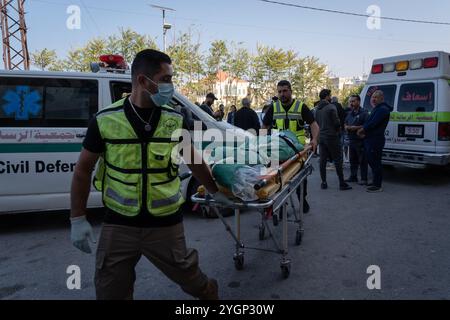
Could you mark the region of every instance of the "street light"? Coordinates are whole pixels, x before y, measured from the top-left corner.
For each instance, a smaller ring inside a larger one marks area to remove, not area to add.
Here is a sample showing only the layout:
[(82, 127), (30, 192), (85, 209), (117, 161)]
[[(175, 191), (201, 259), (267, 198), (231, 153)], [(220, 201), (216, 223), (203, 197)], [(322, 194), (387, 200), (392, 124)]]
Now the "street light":
[(167, 31), (171, 29), (172, 25), (171, 24), (166, 22), (165, 19), (165, 12), (168, 11), (176, 11), (176, 10), (171, 8), (159, 6), (157, 5), (151, 5), (151, 7), (161, 10), (163, 15), (163, 50), (165, 53), (166, 49), (166, 35)]

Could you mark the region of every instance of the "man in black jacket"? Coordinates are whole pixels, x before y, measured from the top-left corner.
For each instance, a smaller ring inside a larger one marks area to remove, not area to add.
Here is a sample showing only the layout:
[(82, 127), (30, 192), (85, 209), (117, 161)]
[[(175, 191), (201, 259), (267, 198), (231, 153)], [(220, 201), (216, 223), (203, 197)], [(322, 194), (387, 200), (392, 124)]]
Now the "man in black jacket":
[(208, 93), (206, 96), (205, 102), (201, 105), (200, 104), (200, 108), (214, 118), (214, 113), (212, 108), (212, 104), (213, 106), (215, 100), (218, 100), (213, 93)]
[(245, 130), (249, 130), (251, 129), (255, 131), (254, 133), (257, 134), (260, 129), (260, 122), (258, 116), (255, 111), (251, 108), (251, 104), (249, 98), (244, 98), (242, 101), (242, 108), (236, 112), (234, 121), (234, 125)]
[(320, 155), (320, 173), (322, 181), (321, 188), (323, 189), (327, 189), (326, 170), (326, 165), (329, 158), (333, 160), (335, 164), (337, 174), (339, 179), (340, 190), (348, 190), (353, 189), (344, 181), (343, 170), (343, 159), (341, 139), (341, 123), (335, 105), (331, 104), (331, 90), (325, 89), (320, 92), (320, 98), (321, 100), (316, 109), (316, 120), (319, 125), (320, 129), (319, 149)]

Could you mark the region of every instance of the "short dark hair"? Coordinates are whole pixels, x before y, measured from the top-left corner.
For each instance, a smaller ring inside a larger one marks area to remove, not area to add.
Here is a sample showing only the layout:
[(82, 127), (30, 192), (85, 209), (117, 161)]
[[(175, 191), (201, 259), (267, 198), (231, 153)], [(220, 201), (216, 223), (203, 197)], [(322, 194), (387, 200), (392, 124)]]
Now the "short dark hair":
[(361, 97), (359, 95), (355, 94), (354, 94), (350, 96), (350, 98), (354, 98), (358, 100), (360, 103), (361, 101)]
[(138, 53), (133, 61), (131, 68), (132, 79), (135, 80), (138, 74), (144, 74), (151, 77), (153, 76), (161, 70), (161, 64), (164, 63), (172, 64), (171, 58), (166, 54), (162, 52), (152, 49), (145, 49)]
[(319, 96), (320, 99), (323, 100), (328, 96), (331, 96), (331, 90), (327, 89), (324, 89), (320, 91)]
[(207, 98), (213, 99), (214, 100), (218, 100), (218, 98), (214, 95), (215, 94), (211, 92), (207, 94), (206, 97)]
[(285, 80), (282, 80), (278, 82), (277, 87), (283, 86), (287, 86), (290, 90), (292, 90), (291, 83), (289, 81)]

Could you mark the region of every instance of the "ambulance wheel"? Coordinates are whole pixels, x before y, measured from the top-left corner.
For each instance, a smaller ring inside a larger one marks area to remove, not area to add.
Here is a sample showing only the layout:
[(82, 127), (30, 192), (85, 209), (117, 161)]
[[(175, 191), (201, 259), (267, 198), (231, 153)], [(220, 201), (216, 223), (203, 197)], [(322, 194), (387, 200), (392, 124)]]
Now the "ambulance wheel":
[(243, 253), (239, 253), (234, 256), (234, 262), (236, 270), (243, 270), (244, 266), (244, 255)]
[(297, 246), (301, 245), (302, 241), (303, 235), (304, 232), (301, 230), (297, 230), (296, 232), (296, 236), (295, 243)]
[(286, 262), (288, 263), (282, 263), (281, 266), (282, 275), (284, 279), (285, 279), (289, 278), (290, 274), (291, 266), (290, 262)]

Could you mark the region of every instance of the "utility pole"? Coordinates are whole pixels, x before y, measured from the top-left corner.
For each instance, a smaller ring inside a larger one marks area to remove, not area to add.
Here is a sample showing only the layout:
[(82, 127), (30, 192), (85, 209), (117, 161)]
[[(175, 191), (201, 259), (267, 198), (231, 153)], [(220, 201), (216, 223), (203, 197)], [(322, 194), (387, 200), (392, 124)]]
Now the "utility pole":
[(0, 0), (0, 25), (2, 34), (3, 54), (4, 67), (8, 70), (28, 70), (30, 63), (29, 55), (27, 45), (27, 38), (26, 34), (27, 30), (25, 20), (25, 15), (24, 6), (25, 0)]
[(166, 47), (166, 34), (169, 29), (171, 29), (172, 25), (171, 24), (166, 22), (165, 19), (166, 15), (166, 11), (176, 11), (176, 10), (171, 8), (159, 6), (157, 5), (151, 5), (151, 7), (158, 9), (162, 11), (163, 19), (163, 51), (165, 52), (167, 48)]

